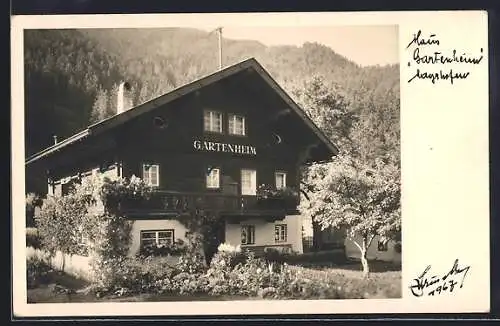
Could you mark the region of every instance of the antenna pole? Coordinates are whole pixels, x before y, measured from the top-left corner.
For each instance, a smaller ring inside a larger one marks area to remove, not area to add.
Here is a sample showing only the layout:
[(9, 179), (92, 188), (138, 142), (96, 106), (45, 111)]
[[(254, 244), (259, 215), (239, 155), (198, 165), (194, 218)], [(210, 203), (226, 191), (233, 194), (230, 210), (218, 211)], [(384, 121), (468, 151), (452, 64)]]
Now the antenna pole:
[(216, 30), (218, 35), (218, 39), (219, 57), (219, 70), (222, 70), (222, 27), (221, 27), (216, 28)]

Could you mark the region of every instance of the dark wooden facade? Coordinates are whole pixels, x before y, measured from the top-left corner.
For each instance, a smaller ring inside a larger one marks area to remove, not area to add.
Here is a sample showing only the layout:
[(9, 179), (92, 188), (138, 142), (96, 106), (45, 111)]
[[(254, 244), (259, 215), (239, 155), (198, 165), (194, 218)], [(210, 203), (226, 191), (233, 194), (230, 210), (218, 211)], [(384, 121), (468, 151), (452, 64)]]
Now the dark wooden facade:
[[(55, 183), (62, 178), (88, 172), (97, 167), (104, 171), (111, 167), (116, 167), (121, 177), (142, 176), (143, 163), (159, 164), (160, 178), (157, 198), (148, 205), (130, 207), (130, 211), (140, 215), (146, 212), (153, 214), (177, 210), (182, 203), (200, 203), (229, 215), (281, 216), (295, 212), (298, 202), (284, 202), (282, 206), (268, 206), (257, 202), (255, 198), (241, 195), (241, 169), (253, 169), (257, 171), (257, 184), (275, 185), (275, 172), (280, 171), (287, 173), (287, 187), (299, 190), (300, 166), (308, 162), (325, 160), (335, 154), (335, 147), (320, 136), (308, 120), (304, 118), (290, 100), (255, 60), (251, 59), (193, 83), (92, 126), (62, 144), (56, 145), (28, 159), (28, 167), (47, 172), (47, 178)], [(231, 152), (197, 150), (193, 145), (196, 140), (252, 146), (257, 152), (251, 155)], [(219, 134), (203, 131), (203, 110), (213, 110), (223, 113), (223, 132)], [(245, 117), (246, 136), (228, 135), (228, 114), (237, 114)], [(220, 168), (220, 189), (206, 189), (206, 173), (211, 168)]]

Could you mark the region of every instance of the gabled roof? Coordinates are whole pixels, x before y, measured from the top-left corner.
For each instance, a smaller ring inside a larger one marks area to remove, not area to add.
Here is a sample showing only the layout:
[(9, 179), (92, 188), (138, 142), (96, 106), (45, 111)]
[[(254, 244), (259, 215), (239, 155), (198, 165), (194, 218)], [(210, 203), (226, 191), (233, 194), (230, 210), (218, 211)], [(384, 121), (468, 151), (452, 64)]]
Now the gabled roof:
[(336, 147), (311, 120), (305, 113), (258, 62), (254, 58), (250, 58), (184, 85), (156, 98), (129, 109), (126, 111), (91, 125), (87, 128), (31, 156), (26, 161), (26, 165), (48, 156), (66, 147), (71, 144), (81, 141), (92, 136), (114, 128), (127, 122), (134, 118), (157, 108), (208, 85), (250, 68), (257, 72), (268, 85), (273, 88), (278, 95), (293, 109), (304, 122), (318, 137), (335, 156), (339, 152)]

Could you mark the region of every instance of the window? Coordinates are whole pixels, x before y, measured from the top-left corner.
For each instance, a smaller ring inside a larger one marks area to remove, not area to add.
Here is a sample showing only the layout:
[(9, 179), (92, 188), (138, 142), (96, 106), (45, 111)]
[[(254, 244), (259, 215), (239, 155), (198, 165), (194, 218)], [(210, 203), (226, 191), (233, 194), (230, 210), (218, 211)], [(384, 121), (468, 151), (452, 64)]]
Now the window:
[(244, 169), (242, 170), (241, 171), (241, 194), (244, 195), (256, 195), (256, 171), (254, 170)]
[(241, 228), (241, 244), (246, 245), (251, 244), (255, 244), (255, 226), (251, 225), (243, 225)]
[(282, 172), (276, 172), (275, 175), (275, 179), (276, 189), (282, 189), (286, 187), (286, 173)]
[(378, 242), (378, 251), (388, 251), (388, 241), (384, 241), (380, 240)]
[(209, 171), (207, 174), (206, 180), (206, 184), (207, 188), (219, 188), (220, 186), (220, 169), (218, 168), (211, 168), (213, 169), (209, 169)]
[(205, 111), (204, 114), (204, 129), (205, 131), (222, 133), (222, 113), (214, 111)]
[(231, 114), (229, 116), (229, 134), (236, 135), (245, 135), (245, 117), (237, 115)]
[(287, 225), (285, 224), (277, 224), (279, 225), (275, 225), (275, 242), (286, 242), (287, 240)]
[(66, 183), (61, 183), (61, 192), (63, 196), (68, 195), (71, 191), (73, 188), (73, 184), (72, 182), (68, 182)]
[(169, 245), (174, 243), (174, 229), (166, 229), (168, 230), (145, 231), (141, 231), (140, 238), (141, 247), (146, 247), (164, 245)]
[(147, 184), (151, 185), (152, 186), (159, 186), (159, 165), (155, 164), (143, 164), (143, 181)]

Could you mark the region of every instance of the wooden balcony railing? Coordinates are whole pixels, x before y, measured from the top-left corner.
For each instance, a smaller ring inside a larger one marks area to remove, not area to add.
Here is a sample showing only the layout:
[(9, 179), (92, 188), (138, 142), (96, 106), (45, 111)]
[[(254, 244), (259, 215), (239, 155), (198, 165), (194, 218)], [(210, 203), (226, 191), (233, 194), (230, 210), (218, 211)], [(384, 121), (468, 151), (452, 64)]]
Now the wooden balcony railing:
[(256, 196), (250, 196), (232, 195), (217, 193), (194, 193), (171, 191), (159, 190), (152, 193), (149, 199), (134, 199), (125, 201), (121, 203), (120, 207), (123, 212), (131, 214), (135, 213), (139, 214), (144, 213), (178, 213), (187, 212), (198, 209), (215, 212), (224, 215), (257, 215), (296, 214), (299, 201), (298, 197), (270, 198), (263, 198)]

